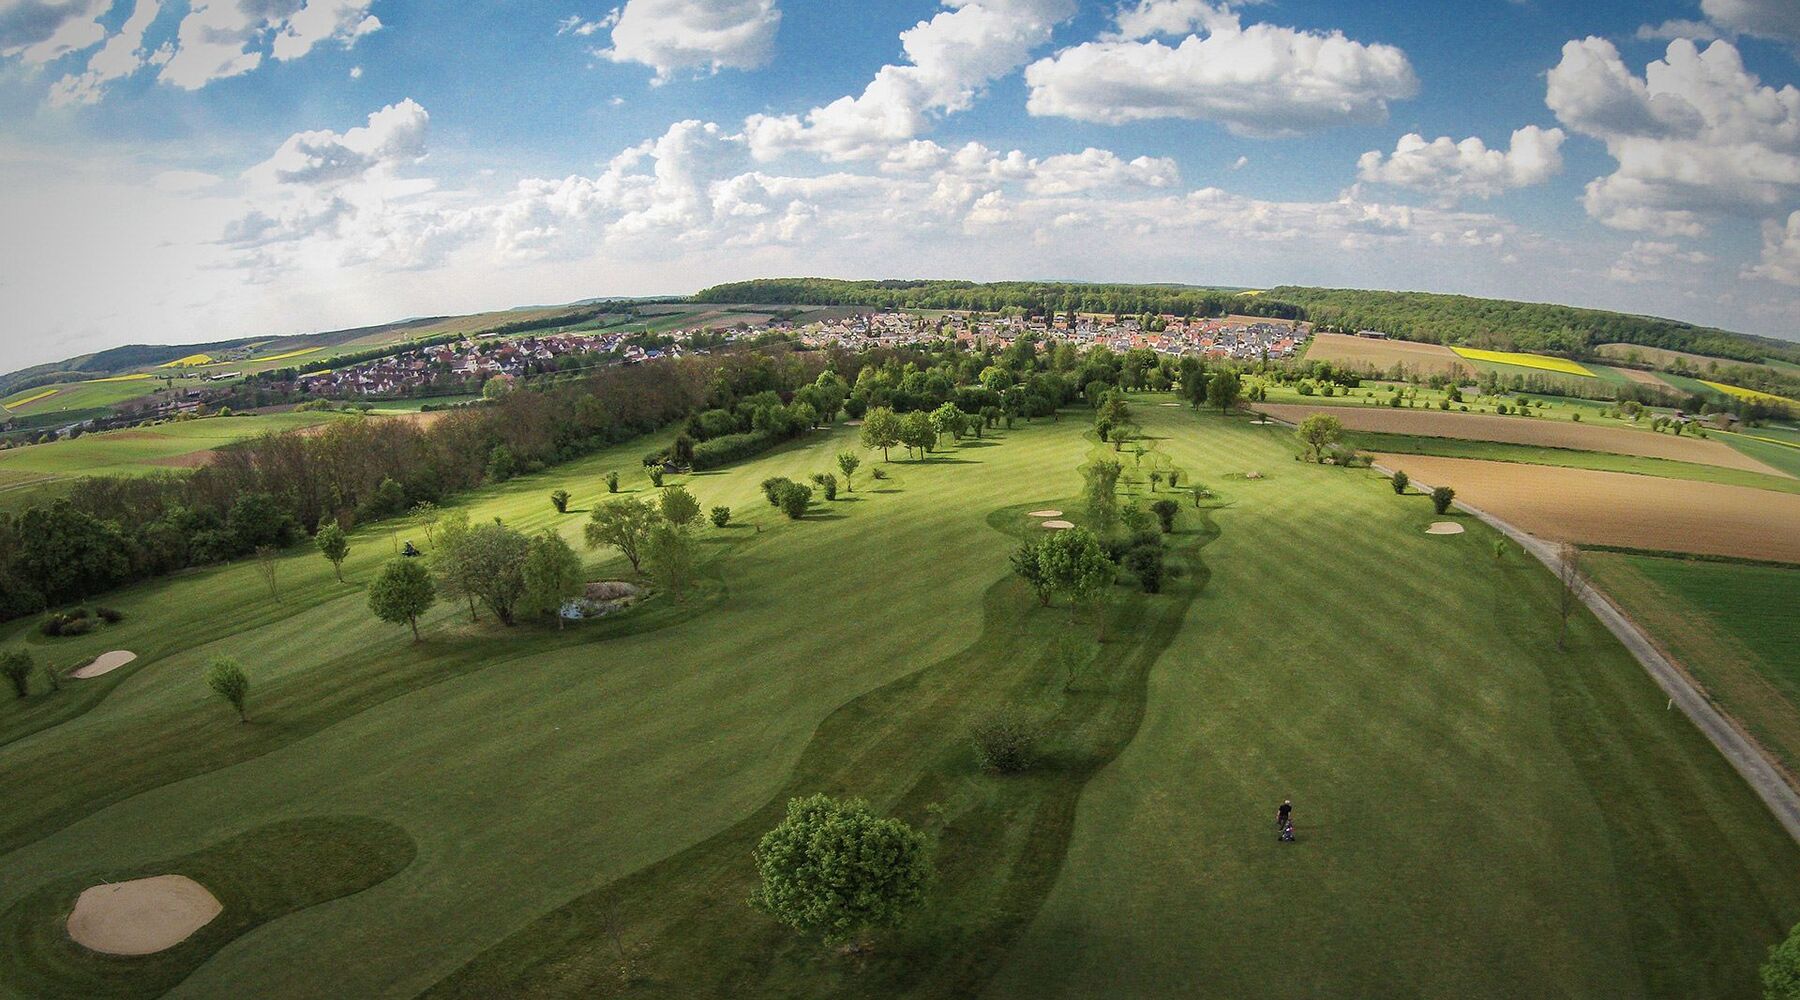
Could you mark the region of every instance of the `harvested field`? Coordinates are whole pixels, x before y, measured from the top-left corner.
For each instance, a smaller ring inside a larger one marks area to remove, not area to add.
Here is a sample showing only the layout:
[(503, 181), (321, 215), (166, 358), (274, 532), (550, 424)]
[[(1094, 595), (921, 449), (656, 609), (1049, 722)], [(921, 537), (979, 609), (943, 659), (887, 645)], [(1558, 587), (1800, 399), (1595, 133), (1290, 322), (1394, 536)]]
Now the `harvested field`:
[(1337, 417), (1348, 430), (1408, 434), (1542, 446), (1676, 460), (1775, 475), (1787, 474), (1717, 441), (1538, 417), (1528, 418), (1454, 412), (1346, 406), (1320, 406), (1256, 403), (1255, 408), (1287, 422), (1297, 423), (1312, 413), (1325, 413)]
[(1545, 538), (1589, 544), (1800, 562), (1800, 496), (1744, 487), (1566, 468), (1411, 455), (1375, 455), (1376, 462), (1390, 468), (1404, 467), (1417, 482), (1455, 488), (1458, 499)]
[(1668, 384), (1653, 373), (1640, 370), (1627, 368), (1614, 367), (1610, 369), (1631, 381), (1660, 388), (1669, 388)]
[(1408, 370), (1426, 374), (1440, 373), (1472, 376), (1475, 370), (1448, 348), (1438, 345), (1395, 340), (1377, 340), (1333, 333), (1317, 333), (1304, 358), (1352, 366), (1365, 366), (1387, 371), (1398, 363)]

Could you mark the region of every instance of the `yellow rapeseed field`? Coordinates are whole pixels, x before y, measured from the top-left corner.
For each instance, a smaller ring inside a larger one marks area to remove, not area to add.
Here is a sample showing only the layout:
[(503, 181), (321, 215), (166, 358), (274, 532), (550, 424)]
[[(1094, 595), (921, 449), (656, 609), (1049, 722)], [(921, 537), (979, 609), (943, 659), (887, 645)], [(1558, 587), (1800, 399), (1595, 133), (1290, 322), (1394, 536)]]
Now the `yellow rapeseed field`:
[(1492, 351), (1469, 348), (1454, 347), (1455, 353), (1469, 360), (1518, 366), (1583, 377), (1594, 378), (1595, 374), (1579, 364), (1565, 359), (1527, 353)]
[(1776, 395), (1751, 389), (1705, 380), (1697, 380), (1709, 387), (1732, 396), (1748, 400), (1789, 404), (1796, 401)]

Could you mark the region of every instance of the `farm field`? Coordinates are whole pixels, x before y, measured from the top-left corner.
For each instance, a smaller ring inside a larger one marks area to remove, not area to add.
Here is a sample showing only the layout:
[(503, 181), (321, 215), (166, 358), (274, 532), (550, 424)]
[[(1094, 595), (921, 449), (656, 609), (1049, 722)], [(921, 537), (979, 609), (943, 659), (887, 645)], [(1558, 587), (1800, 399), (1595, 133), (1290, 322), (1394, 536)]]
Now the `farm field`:
[(110, 407), (146, 396), (164, 387), (164, 381), (134, 378), (93, 382), (64, 383), (23, 391), (1, 401), (19, 418)]
[(1800, 477), (1800, 447), (1768, 433), (1766, 429), (1752, 429), (1746, 432), (1718, 435), (1720, 439), (1748, 457), (1793, 476)]
[(1742, 399), (1775, 403), (1794, 403), (1795, 401), (1774, 394), (1702, 379), (1697, 381), (1706, 386), (1719, 392)]
[(316, 411), (252, 416), (214, 417), (83, 435), (75, 439), (0, 451), (0, 471), (41, 474), (54, 477), (121, 474), (133, 475), (201, 465), (212, 449), (267, 433), (278, 433), (321, 425), (341, 417), (336, 414)]
[[(1623, 343), (1600, 344), (1594, 349), (1599, 356), (1626, 361), (1635, 360), (1662, 368), (1673, 367), (1679, 363), (1692, 371), (1705, 371), (1711, 366), (1745, 365), (1755, 367), (1755, 363), (1702, 355), (1681, 351)], [(1778, 370), (1786, 363), (1777, 361), (1764, 362), (1764, 367), (1772, 367)]]
[(1472, 376), (1475, 368), (1465, 363), (1451, 350), (1440, 345), (1398, 340), (1378, 340), (1350, 335), (1320, 332), (1315, 334), (1304, 356), (1306, 360), (1325, 361), (1357, 368), (1369, 366), (1386, 372), (1398, 363), (1407, 371), (1415, 371), (1423, 375), (1438, 374)]
[(1453, 352), (1466, 360), (1494, 365), (1543, 371), (1580, 377), (1595, 377), (1594, 373), (1578, 363), (1563, 358), (1518, 352), (1495, 351), (1461, 347), (1454, 347)]
[(1617, 367), (1606, 367), (1605, 371), (1611, 372), (1626, 380), (1640, 384), (1661, 388), (1667, 388), (1669, 384), (1655, 373), (1636, 369)]
[(1521, 417), (1380, 407), (1341, 407), (1263, 403), (1253, 405), (1255, 409), (1293, 424), (1318, 411), (1337, 417), (1347, 430), (1496, 441), (1504, 443), (1592, 451), (1600, 451), (1731, 468), (1768, 475), (1781, 475), (1785, 473), (1716, 440), (1673, 435), (1548, 417)]
[(1597, 583), (1701, 684), (1716, 702), (1782, 763), (1792, 780), (1800, 777), (1800, 617), (1794, 614), (1794, 596), (1800, 592), (1800, 567), (1778, 567), (1676, 559), (1638, 554), (1591, 552), (1583, 560)]
[(1606, 452), (1439, 437), (1354, 431), (1349, 439), (1360, 450), (1393, 454), (1424, 455), (1588, 469), (1745, 486), (1800, 494), (1800, 478), (1788, 475), (1773, 475), (1711, 465)]
[(1419, 483), (1454, 487), (1457, 498), (1543, 538), (1577, 543), (1800, 562), (1800, 495), (1715, 483), (1676, 480), (1601, 471), (1415, 455), (1374, 454), (1376, 461), (1389, 467), (1401, 466)]
[[(175, 996), (600, 994), (616, 981), (603, 921), (617, 898), (650, 995), (1164, 996), (1199, 981), (1227, 996), (1516, 995), (1751, 997), (1762, 952), (1800, 916), (1799, 849), (1598, 623), (1578, 616), (1569, 653), (1555, 653), (1555, 580), (1516, 553), (1497, 563), (1484, 525), (1451, 539), (1424, 535), (1430, 507), (1363, 472), (1293, 463), (1290, 432), (1143, 402), (1138, 409), (1152, 455), (1220, 493), (1210, 510), (1180, 516), (1173, 576), (1162, 595), (1118, 594), (1110, 630), (1071, 696), (1045, 658), (1070, 621), (1067, 607), (1040, 608), (1006, 565), (1029, 510), (1055, 503), (1079, 518), (1077, 466), (1094, 455), (1085, 410), (952, 447), (928, 462), (898, 462), (798, 523), (770, 509), (757, 486), (767, 476), (807, 477), (856, 440), (854, 428), (826, 430), (737, 467), (681, 478), (705, 504), (730, 504), (742, 526), (709, 532), (707, 582), (684, 607), (655, 599), (628, 615), (569, 628), (471, 626), (458, 605), (433, 611), (422, 643), (368, 616), (362, 587), (412, 529), (379, 524), (353, 534), (345, 585), (305, 546), (279, 560), (279, 602), (247, 563), (187, 573), (108, 596), (127, 620), (79, 639), (49, 641), (17, 622), (0, 634), (69, 666), (108, 649), (133, 648), (141, 658), (106, 677), (0, 711), (0, 913), (73, 875), (135, 870), (310, 817), (343, 817), (411, 840), (411, 860), (359, 891), (252, 926), (181, 981)], [(855, 971), (746, 908), (748, 847), (791, 793), (859, 794), (937, 835), (940, 875), (923, 914)], [(606, 470), (629, 470), (666, 435), (476, 493), (462, 504), (475, 517), (579, 537), (582, 516), (554, 514), (545, 494), (562, 485), (587, 509)], [(993, 780), (975, 772), (965, 734), (973, 719), (1016, 703), (1062, 713), (1057, 745), (1093, 764)], [(248, 726), (211, 700), (197, 674), (216, 653), (238, 656), (256, 674)], [(1271, 804), (1290, 794), (1299, 806), (1300, 843), (1276, 846), (1267, 826)], [(0, 994), (43, 971), (12, 950), (0, 959)], [(586, 553), (590, 579), (626, 573), (617, 555)]]

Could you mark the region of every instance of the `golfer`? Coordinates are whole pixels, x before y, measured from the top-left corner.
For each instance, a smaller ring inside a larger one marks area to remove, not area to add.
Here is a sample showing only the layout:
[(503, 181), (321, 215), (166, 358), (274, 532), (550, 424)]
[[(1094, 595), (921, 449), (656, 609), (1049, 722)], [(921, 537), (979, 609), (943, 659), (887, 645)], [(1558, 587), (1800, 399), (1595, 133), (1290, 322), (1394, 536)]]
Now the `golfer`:
[(1289, 826), (1292, 809), (1291, 800), (1284, 800), (1278, 809), (1277, 824), (1278, 831), (1285, 830)]

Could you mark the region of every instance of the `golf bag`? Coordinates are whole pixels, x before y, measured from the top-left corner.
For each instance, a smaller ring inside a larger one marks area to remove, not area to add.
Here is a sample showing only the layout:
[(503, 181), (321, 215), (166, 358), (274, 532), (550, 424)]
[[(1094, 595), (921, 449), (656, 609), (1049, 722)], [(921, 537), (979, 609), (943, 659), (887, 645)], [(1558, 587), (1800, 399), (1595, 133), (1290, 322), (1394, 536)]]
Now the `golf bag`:
[(1278, 842), (1295, 842), (1295, 831), (1293, 823), (1290, 820), (1280, 826), (1278, 832)]

